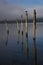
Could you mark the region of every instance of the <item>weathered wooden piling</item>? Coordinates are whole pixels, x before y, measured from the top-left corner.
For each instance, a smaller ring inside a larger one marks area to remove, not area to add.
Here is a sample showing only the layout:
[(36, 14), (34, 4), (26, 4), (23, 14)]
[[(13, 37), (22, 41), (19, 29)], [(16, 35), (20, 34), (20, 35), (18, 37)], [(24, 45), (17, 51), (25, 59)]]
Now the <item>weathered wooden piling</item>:
[(26, 10), (26, 37), (28, 37), (28, 14)]
[(9, 34), (8, 24), (7, 23), (7, 19), (5, 19), (5, 23), (6, 33)]
[(27, 61), (28, 63), (28, 51), (29, 53), (28, 44), (28, 14), (26, 10), (26, 51)]
[(6, 39), (9, 34), (9, 31), (7, 21), (7, 19), (5, 19), (5, 23), (6, 33)]
[(6, 47), (7, 45), (9, 33), (8, 24), (7, 23), (7, 19), (5, 19), (5, 23), (6, 33)]
[(22, 14), (21, 16), (21, 28), (22, 32), (21, 30), (23, 36), (23, 25)]
[(23, 50), (23, 16), (21, 14), (21, 27), (22, 39), (22, 52)]
[(19, 45), (19, 40), (20, 32), (18, 20), (17, 18), (17, 32), (18, 30), (17, 37), (17, 42)]
[(36, 38), (36, 10), (34, 8), (34, 12), (33, 21), (33, 40), (37, 39)]
[(20, 34), (19, 23), (18, 22), (18, 18), (17, 21), (17, 26), (18, 34)]
[(34, 65), (37, 65), (37, 51), (36, 44), (36, 40), (33, 40), (34, 44)]

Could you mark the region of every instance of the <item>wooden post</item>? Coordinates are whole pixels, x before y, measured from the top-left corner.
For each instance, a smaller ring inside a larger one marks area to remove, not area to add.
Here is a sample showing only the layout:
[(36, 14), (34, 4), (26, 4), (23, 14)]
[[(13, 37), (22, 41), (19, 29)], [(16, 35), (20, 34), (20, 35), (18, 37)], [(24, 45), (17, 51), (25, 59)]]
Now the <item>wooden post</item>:
[(9, 33), (8, 24), (7, 23), (7, 19), (5, 19), (5, 23), (6, 29), (6, 47), (7, 45)]
[(28, 37), (28, 14), (26, 10), (26, 37)]
[(6, 31), (8, 35), (9, 33), (8, 24), (7, 23), (7, 19), (5, 19)]
[(20, 34), (19, 23), (18, 22), (18, 18), (17, 21), (17, 26), (18, 34)]
[(18, 20), (17, 18), (17, 32), (18, 30), (17, 37), (17, 42), (19, 45), (19, 40), (20, 32)]
[(22, 18), (22, 14), (21, 17), (21, 26), (22, 34), (23, 36), (23, 27)]
[(33, 40), (34, 44), (34, 65), (37, 65), (37, 51), (36, 44), (36, 40)]
[(9, 31), (7, 21), (7, 19), (5, 19), (5, 23), (6, 31), (6, 38), (7, 36), (8, 34), (9, 36)]
[(34, 12), (33, 23), (33, 40), (37, 39), (36, 38), (36, 10), (34, 8)]
[(27, 61), (28, 63), (28, 51), (29, 53), (28, 44), (28, 14), (26, 10), (26, 49)]
[(23, 50), (23, 16), (21, 14), (21, 26), (22, 38), (22, 52)]

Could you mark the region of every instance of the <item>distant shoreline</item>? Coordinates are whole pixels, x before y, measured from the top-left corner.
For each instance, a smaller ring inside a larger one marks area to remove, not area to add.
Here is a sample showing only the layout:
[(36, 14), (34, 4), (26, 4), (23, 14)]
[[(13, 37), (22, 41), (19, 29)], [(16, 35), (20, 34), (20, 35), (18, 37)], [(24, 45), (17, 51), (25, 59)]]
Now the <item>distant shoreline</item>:
[[(43, 18), (37, 18), (36, 23), (43, 23)], [(12, 23), (17, 23), (17, 21), (15, 20), (10, 20), (12, 21), (7, 21), (7, 23), (9, 23), (14, 24)], [(33, 23), (33, 19), (29, 19), (28, 22), (29, 23)], [(0, 24), (5, 24), (6, 21), (0, 21)], [(18, 20), (18, 23), (21, 23), (21, 21), (22, 20)], [(27, 21), (25, 20), (22, 21), (24, 23)]]
[[(43, 24), (43, 22), (37, 22), (37, 24)], [(7, 24), (18, 24), (16, 23), (10, 23), (10, 22)], [(29, 22), (29, 24), (32, 24), (34, 22)], [(2, 23), (0, 23), (1, 24), (6, 24), (4, 22)], [(24, 21), (23, 23), (25, 23)]]

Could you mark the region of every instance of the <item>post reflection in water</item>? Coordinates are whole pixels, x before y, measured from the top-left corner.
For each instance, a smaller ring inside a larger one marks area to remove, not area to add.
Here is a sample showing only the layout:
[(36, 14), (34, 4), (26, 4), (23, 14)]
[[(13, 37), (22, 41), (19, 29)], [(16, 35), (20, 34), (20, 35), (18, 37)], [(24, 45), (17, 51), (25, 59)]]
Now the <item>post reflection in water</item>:
[(36, 40), (33, 40), (34, 44), (34, 65), (37, 65), (37, 51), (36, 44)]
[(23, 40), (23, 34), (22, 37), (22, 52), (23, 50), (23, 43), (24, 45)]
[(7, 47), (8, 39), (9, 34), (7, 34), (6, 39), (6, 43), (5, 43)]
[(28, 65), (29, 59), (28, 61), (29, 57), (29, 53), (28, 42), (28, 37), (26, 37), (26, 61)]
[(17, 42), (19, 45), (19, 41), (20, 35), (18, 32), (17, 38)]

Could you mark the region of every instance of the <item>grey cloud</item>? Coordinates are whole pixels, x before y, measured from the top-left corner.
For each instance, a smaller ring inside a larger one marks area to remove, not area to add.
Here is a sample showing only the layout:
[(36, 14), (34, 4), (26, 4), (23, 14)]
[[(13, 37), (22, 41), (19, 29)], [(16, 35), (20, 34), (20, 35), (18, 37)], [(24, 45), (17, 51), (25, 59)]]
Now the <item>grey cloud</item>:
[(23, 8), (13, 5), (6, 4), (6, 5), (1, 2), (0, 7), (0, 20), (5, 20), (3, 19), (8, 18), (8, 20), (13, 20), (17, 18), (20, 18), (20, 15), (25, 13), (23, 13)]
[(0, 0), (0, 4), (4, 4), (2, 5), (8, 4), (7, 0)]
[[(3, 19), (8, 18), (8, 20), (15, 20), (17, 18), (21, 19), (20, 18), (20, 17), (22, 14), (24, 19), (25, 17), (25, 12), (26, 8), (23, 8), (15, 5), (11, 5), (7, 3), (8, 4), (4, 4), (5, 2), (5, 1), (8, 2), (5, 0), (4, 1), (4, 3), (3, 0), (2, 1), (0, 0), (0, 4), (1, 2), (0, 7), (0, 20), (5, 20)], [(33, 12), (34, 8), (35, 8), (37, 13), (37, 17), (43, 17), (43, 7), (41, 6), (35, 6), (37, 7), (32, 7), (28, 8), (27, 9), (29, 16), (29, 18), (32, 18), (33, 16)]]

